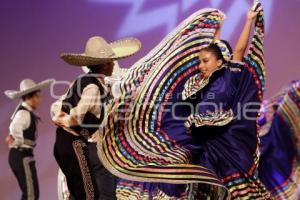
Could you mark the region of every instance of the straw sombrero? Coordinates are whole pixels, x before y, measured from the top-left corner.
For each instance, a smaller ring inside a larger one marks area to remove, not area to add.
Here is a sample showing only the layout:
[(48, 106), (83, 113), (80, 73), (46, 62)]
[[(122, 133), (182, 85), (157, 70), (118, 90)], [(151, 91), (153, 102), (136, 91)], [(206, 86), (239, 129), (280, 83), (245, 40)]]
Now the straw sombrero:
[(30, 93), (44, 88), (49, 86), (55, 81), (54, 79), (50, 79), (43, 81), (39, 83), (35, 83), (33, 80), (29, 79), (25, 79), (21, 81), (20, 86), (20, 91), (12, 90), (6, 90), (4, 93), (8, 98), (13, 99), (19, 98), (25, 95)]
[(71, 65), (80, 66), (89, 66), (96, 65), (125, 58), (131, 56), (139, 51), (141, 47), (141, 43), (138, 39), (134, 38), (128, 38), (115, 41), (111, 43), (107, 43), (103, 38), (98, 36), (94, 36), (88, 40), (85, 48), (85, 52), (81, 54), (64, 53), (60, 56), (64, 61)]

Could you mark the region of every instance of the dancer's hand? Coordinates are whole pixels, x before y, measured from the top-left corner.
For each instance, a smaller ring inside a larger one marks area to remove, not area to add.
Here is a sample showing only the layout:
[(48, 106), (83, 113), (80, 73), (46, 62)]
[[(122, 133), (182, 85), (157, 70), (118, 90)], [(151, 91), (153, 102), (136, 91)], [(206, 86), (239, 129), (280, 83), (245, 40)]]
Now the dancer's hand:
[(255, 20), (259, 12), (260, 11), (253, 11), (252, 8), (249, 12), (248, 10), (247, 16), (247, 20), (251, 21)]
[(58, 126), (63, 127), (70, 127), (79, 125), (79, 123), (77, 119), (64, 112), (60, 112), (59, 114), (55, 115), (52, 119), (53, 123)]
[(68, 114), (64, 112), (60, 112), (59, 114), (54, 116), (52, 119), (53, 123), (57, 126), (62, 126), (63, 122), (63, 119), (61, 119), (67, 115)]
[(96, 131), (91, 137), (93, 143), (97, 143), (100, 137), (99, 136), (100, 132), (98, 131)]
[(59, 118), (55, 116), (52, 118), (52, 121), (55, 125), (60, 127), (62, 124)]
[(5, 140), (6, 144), (11, 145), (13, 144), (14, 140), (13, 136), (9, 135), (7, 136), (6, 136)]

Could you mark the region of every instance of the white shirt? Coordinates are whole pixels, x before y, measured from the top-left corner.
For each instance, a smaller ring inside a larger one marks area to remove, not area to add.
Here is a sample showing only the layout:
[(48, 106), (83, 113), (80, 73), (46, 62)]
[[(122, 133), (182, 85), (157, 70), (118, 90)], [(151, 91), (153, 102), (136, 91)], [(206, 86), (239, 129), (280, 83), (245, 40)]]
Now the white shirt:
[[(31, 123), (31, 119), (30, 112), (29, 112), (26, 110), (18, 110), (13, 117), (9, 127), (9, 131), (10, 131), (9, 135), (11, 135), (14, 139), (14, 140), (13, 144), (9, 146), (10, 148), (14, 147), (15, 148), (21, 147), (26, 148), (32, 148), (31, 146), (27, 145), (24, 144), (24, 138), (23, 131), (29, 128), (29, 127)], [(27, 103), (23, 102), (22, 101), (22, 106), (29, 110), (29, 111), (33, 111), (33, 110)]]
[[(100, 91), (98, 86), (94, 84), (89, 84), (83, 89), (80, 100), (75, 108), (74, 106), (70, 111), (69, 115), (63, 117), (63, 128), (67, 131), (75, 135), (79, 135), (69, 128), (75, 124), (70, 123), (73, 121), (70, 119), (76, 119), (77, 123), (81, 124), (83, 120), (86, 113), (89, 112), (96, 116), (96, 117), (100, 118), (100, 115), (106, 113), (101, 113), (101, 104), (102, 104)], [(61, 113), (61, 109), (62, 107), (63, 101), (67, 95), (67, 93), (60, 98), (60, 99), (53, 103), (51, 107), (51, 112), (54, 120)], [(104, 90), (108, 90), (107, 86), (102, 83), (100, 79), (98, 79), (102, 86), (103, 86)]]

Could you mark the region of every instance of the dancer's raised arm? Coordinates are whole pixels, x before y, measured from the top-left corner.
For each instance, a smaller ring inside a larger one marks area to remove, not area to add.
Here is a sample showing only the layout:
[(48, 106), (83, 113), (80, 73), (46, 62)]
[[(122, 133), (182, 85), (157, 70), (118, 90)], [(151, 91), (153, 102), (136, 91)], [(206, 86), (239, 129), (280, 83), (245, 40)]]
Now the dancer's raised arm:
[(251, 29), (253, 22), (255, 19), (258, 13), (252, 10), (250, 10), (247, 15), (246, 21), (242, 32), (235, 48), (233, 54), (233, 60), (238, 61), (242, 61), (246, 50), (248, 45), (250, 34)]

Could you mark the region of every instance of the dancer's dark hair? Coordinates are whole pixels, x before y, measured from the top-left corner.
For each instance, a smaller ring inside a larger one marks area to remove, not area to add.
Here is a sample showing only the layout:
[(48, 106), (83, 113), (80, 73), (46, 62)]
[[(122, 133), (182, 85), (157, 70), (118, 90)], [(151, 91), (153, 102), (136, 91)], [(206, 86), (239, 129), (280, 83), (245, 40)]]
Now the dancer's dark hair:
[[(221, 50), (217, 44), (213, 43), (210, 44), (210, 45), (200, 50), (202, 51), (206, 51), (212, 53), (216, 56), (217, 60), (222, 60), (224, 64), (226, 62), (222, 54)], [(229, 50), (230, 54), (232, 54), (232, 49), (228, 41), (224, 40), (221, 40), (226, 46)]]

